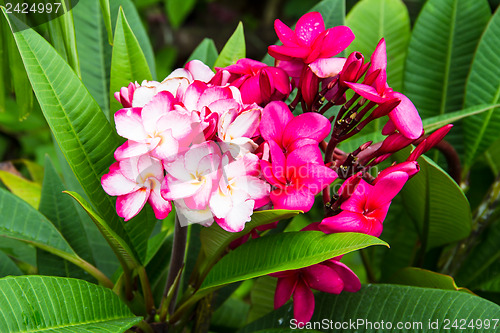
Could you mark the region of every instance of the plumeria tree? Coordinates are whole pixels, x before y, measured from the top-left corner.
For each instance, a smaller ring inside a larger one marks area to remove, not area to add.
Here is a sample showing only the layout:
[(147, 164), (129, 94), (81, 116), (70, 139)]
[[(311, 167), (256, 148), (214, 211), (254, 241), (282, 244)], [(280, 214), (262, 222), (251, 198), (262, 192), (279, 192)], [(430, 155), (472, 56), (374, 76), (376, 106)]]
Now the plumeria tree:
[[(28, 180), (12, 165), (1, 171), (0, 208), (1, 262), (0, 331), (155, 332), (275, 332), (304, 328), (310, 331), (376, 331), (495, 330), (499, 324), (497, 259), (498, 246), (490, 244), (499, 227), (495, 221), (498, 185), (496, 181), (473, 215), (466, 195), (488, 190), (472, 183), (476, 159), (483, 153), (495, 171), (493, 138), (496, 122), (497, 93), (490, 100), (485, 91), (500, 84), (497, 76), (484, 83), (484, 56), (490, 54), (498, 24), (496, 13), (486, 28), (487, 1), (457, 0), (428, 0), (410, 34), (408, 15), (394, 23), (404, 28), (394, 33), (390, 19), (406, 7), (398, 0), (362, 0), (344, 18), (344, 1), (324, 0), (290, 26), (278, 19), (273, 23), (278, 42), (269, 46), (264, 60), (246, 58), (243, 28), (240, 24), (219, 54), (209, 38), (203, 41), (184, 66), (157, 80), (151, 48), (132, 2), (87, 0), (73, 6), (63, 2), (60, 16), (26, 15), (7, 3), (2, 8), (2, 37), (7, 41), (16, 101), (21, 106), (23, 93), (33, 93), (52, 135), (58, 157), (56, 167), (47, 156), (43, 169), (32, 162), (22, 162), (33, 178)], [(455, 19), (446, 27), (434, 7), (457, 5)], [(435, 36), (449, 37), (449, 47), (423, 51)], [(387, 8), (388, 17), (375, 24), (368, 19), (376, 7)], [(457, 42), (478, 45), (475, 57)], [(98, 44), (103, 63), (97, 63), (90, 50)], [(466, 91), (458, 107), (447, 107)], [(472, 20), (474, 28), (455, 37), (455, 31), (465, 31)], [(365, 25), (384, 34), (375, 36), (365, 29)], [(90, 13), (97, 14), (99, 22), (88, 21)]]

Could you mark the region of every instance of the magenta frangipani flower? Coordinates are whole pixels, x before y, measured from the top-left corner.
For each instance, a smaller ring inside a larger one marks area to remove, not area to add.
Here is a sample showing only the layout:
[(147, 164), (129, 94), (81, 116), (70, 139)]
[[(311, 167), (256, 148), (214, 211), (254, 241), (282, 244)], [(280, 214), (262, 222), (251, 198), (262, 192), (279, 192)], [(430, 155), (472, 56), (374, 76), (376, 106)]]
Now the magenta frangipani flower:
[(270, 197), (275, 209), (284, 209), (301, 210), (305, 212), (309, 211), (313, 205), (314, 201), (314, 196), (320, 192), (338, 177), (336, 172), (322, 164), (322, 156), (317, 145), (306, 145), (296, 149), (289, 153), (286, 157), (278, 145), (272, 140), (268, 141), (272, 163), (261, 159), (261, 166), (264, 177), (274, 188), (271, 192)]
[(343, 51), (354, 39), (354, 35), (350, 29), (345, 26), (338, 26), (325, 30), (324, 20), (319, 12), (311, 12), (302, 16), (297, 22), (295, 32), (279, 20), (275, 20), (275, 29), (278, 36), (283, 45), (275, 45), (269, 46), (268, 51), (271, 56), (278, 60), (278, 66), (286, 70), (291, 77), (297, 78), (301, 75), (304, 64), (310, 64), (319, 59), (332, 57)]
[(343, 291), (352, 292), (356, 292), (360, 290), (361, 286), (360, 280), (352, 270), (344, 264), (339, 261), (342, 257), (338, 257), (310, 266), (295, 270), (286, 271), (270, 274), (270, 275), (278, 278), (274, 299), (274, 308), (276, 309), (282, 306), (293, 296), (293, 313), (299, 327), (301, 327), (310, 321), (314, 312), (315, 304), (314, 294), (311, 289), (333, 294), (339, 294)]
[(352, 82), (353, 83), (346, 82), (347, 85), (357, 93), (367, 99), (376, 103), (383, 103), (395, 98), (400, 99), (400, 104), (393, 109), (389, 114), (389, 121), (384, 129), (383, 134), (390, 134), (396, 129), (410, 139), (416, 139), (421, 136), (423, 129), (422, 121), (413, 103), (404, 95), (391, 89), (386, 83), (387, 75), (386, 73), (387, 61), (385, 40), (382, 38), (376, 48), (371, 57), (371, 64), (366, 73), (366, 77), (370, 77), (373, 75), (377, 75), (372, 85)]
[(148, 155), (143, 155), (139, 157), (134, 157), (113, 163), (110, 168), (110, 172), (104, 175), (101, 180), (103, 188), (109, 195), (118, 196), (116, 203), (117, 214), (127, 221), (139, 213), (144, 206), (146, 202), (149, 202), (154, 211), (156, 218), (163, 219), (169, 214), (172, 208), (170, 202), (161, 197), (160, 190), (164, 177), (163, 167), (160, 161)]
[(261, 135), (264, 140), (272, 140), (278, 144), (285, 152), (290, 152), (304, 145), (318, 145), (318, 143), (327, 137), (331, 129), (331, 125), (327, 118), (317, 113), (305, 113), (294, 117), (286, 104), (282, 102), (271, 102), (266, 106), (262, 112), (262, 118), (260, 126), (260, 131)]
[[(368, 234), (378, 237), (382, 233), (383, 227), (383, 222), (386, 216), (392, 200), (399, 192), (408, 179), (408, 173), (399, 170), (378, 177), (372, 186), (362, 179), (360, 180), (351, 196), (345, 201), (341, 203), (340, 208), (343, 210), (337, 215), (325, 218), (320, 224), (319, 229), (326, 233), (349, 232), (356, 232)], [(342, 193), (344, 187), (340, 187), (339, 193)], [(347, 180), (345, 184), (350, 184)], [(351, 177), (359, 177), (355, 175)]]
[(211, 82), (217, 82), (220, 86), (228, 83), (240, 89), (243, 103), (248, 104), (255, 103), (261, 105), (274, 100), (283, 100), (290, 94), (291, 86), (289, 78), (287, 74), (283, 69), (269, 66), (261, 62), (246, 58), (238, 60), (235, 64), (222, 68), (217, 68), (218, 73)]

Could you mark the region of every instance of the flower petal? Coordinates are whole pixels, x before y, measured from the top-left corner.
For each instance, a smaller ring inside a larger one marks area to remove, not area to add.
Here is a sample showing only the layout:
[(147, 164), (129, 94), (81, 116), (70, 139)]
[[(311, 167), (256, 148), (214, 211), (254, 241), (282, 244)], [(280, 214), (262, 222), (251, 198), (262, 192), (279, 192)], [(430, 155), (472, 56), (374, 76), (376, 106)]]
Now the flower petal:
[(136, 191), (125, 195), (119, 196), (117, 198), (116, 204), (117, 214), (122, 217), (127, 221), (136, 216), (139, 212), (144, 206), (150, 194), (150, 190), (146, 188), (142, 188)]
[(312, 46), (315, 40), (321, 33), (325, 31), (325, 27), (323, 19), (319, 12), (309, 12), (302, 16), (297, 22), (295, 30), (295, 35), (299, 43), (305, 46)]
[(349, 267), (337, 260), (332, 259), (323, 263), (335, 270), (342, 280), (344, 284), (344, 290), (350, 292), (358, 292), (361, 288), (361, 284), (359, 279), (353, 271)]
[(116, 127), (117, 133), (121, 136), (128, 139), (135, 141), (140, 141), (145, 140), (148, 136), (143, 126), (141, 115), (141, 108), (127, 108), (125, 109), (121, 109), (116, 112), (114, 116)]
[(376, 103), (382, 103), (388, 100), (388, 98), (382, 97), (381, 97), (379, 93), (374, 87), (367, 85), (359, 83), (357, 83), (345, 82), (346, 85), (360, 95), (365, 98)]
[(294, 318), (297, 320), (299, 328), (300, 327), (306, 324), (305, 323), (309, 322), (312, 317), (314, 310), (315, 304), (314, 295), (310, 289), (302, 279), (298, 279), (293, 295), (294, 311)]
[(148, 201), (152, 207), (156, 218), (160, 220), (166, 218), (171, 211), (172, 207), (171, 203), (163, 198), (160, 193), (161, 184), (158, 180), (153, 178), (149, 181), (153, 182), (152, 189)]
[(366, 208), (370, 211), (374, 210), (390, 202), (400, 191), (408, 179), (408, 174), (403, 171), (396, 171), (386, 175), (385, 174), (383, 178), (379, 178), (370, 193), (367, 197)]
[(345, 63), (346, 58), (320, 58), (309, 64), (309, 66), (315, 75), (321, 78), (327, 78), (336, 76), (340, 73)]
[(288, 107), (284, 102), (278, 101), (269, 103), (262, 111), (262, 116), (259, 128), (262, 137), (266, 140), (272, 140), (276, 142), (281, 145), (283, 136), (283, 132), (286, 126), (294, 117)]
[(405, 136), (410, 139), (415, 139), (419, 138), (422, 134), (423, 130), (423, 126), (422, 121), (419, 114), (417, 110), (411, 101), (404, 95), (400, 93), (396, 92), (392, 92), (390, 96), (393, 98), (397, 98), (401, 100), (401, 103), (394, 109), (389, 113), (389, 117), (392, 121), (397, 129)]
[(278, 278), (276, 289), (274, 296), (274, 308), (277, 309), (284, 305), (291, 297), (295, 289), (298, 280), (296, 274), (292, 274), (287, 276)]
[[(102, 180), (101, 178), (101, 183), (105, 192), (110, 195), (115, 196), (124, 195), (136, 191), (139, 187), (137, 183), (123, 176), (119, 169), (117, 170), (116, 169), (111, 171), (107, 174), (103, 175)], [(114, 163), (114, 165), (118, 165), (118, 163)]]
[(321, 52), (319, 54), (318, 58), (329, 58), (334, 56), (338, 54), (347, 48), (351, 44), (355, 37), (352, 31), (349, 27), (345, 26), (335, 26), (325, 31), (325, 35), (323, 39), (322, 44), (320, 48)]
[(283, 146), (288, 147), (291, 143), (299, 138), (307, 138), (315, 140), (319, 142), (327, 137), (331, 129), (331, 124), (326, 117), (318, 113), (307, 112), (309, 113), (304, 113), (294, 118), (287, 124), (283, 134)]
[(321, 263), (304, 268), (303, 270), (304, 278), (305, 278), (310, 288), (313, 289), (328, 293), (339, 294), (343, 290), (344, 284), (342, 280), (335, 270)]

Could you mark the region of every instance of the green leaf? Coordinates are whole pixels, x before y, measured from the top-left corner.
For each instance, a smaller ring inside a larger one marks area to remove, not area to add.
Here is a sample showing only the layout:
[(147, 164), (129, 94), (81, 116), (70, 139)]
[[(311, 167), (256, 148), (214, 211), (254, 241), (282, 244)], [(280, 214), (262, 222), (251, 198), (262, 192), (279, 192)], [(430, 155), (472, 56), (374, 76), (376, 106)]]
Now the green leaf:
[(185, 0), (181, 1), (169, 0), (165, 0), (165, 9), (171, 25), (175, 28), (179, 28), (182, 24), (188, 15), (190, 14), (196, 3), (196, 0)]
[(391, 278), (388, 282), (395, 284), (399, 284), (404, 285), (438, 289), (459, 291), (460, 290), (466, 290), (463, 288), (458, 288), (454, 280), (451, 276), (431, 271), (424, 269), (413, 267), (408, 267), (398, 271)]
[(420, 239), (425, 250), (458, 241), (468, 236), (471, 230), (472, 218), (469, 204), (463, 192), (451, 177), (432, 161), (423, 155), (417, 160), (421, 171), (406, 184), (401, 192), (406, 210), (415, 223)]
[[(419, 332), (448, 332), (444, 327), (445, 322), (449, 320), (450, 330), (453, 322), (457, 320), (458, 326), (463, 324), (462, 320), (466, 322), (465, 330), (471, 331), (466, 325), (473, 321), (480, 320), (483, 325), (487, 318), (492, 330), (495, 322), (491, 319), (500, 316), (500, 307), (489, 301), (466, 293), (454, 291), (415, 287), (391, 285), (365, 285), (359, 292), (353, 293), (344, 292), (339, 295), (334, 295), (322, 293), (315, 295), (315, 311), (310, 323), (319, 322), (325, 319), (334, 323), (359, 322), (359, 326), (347, 326), (345, 331), (368, 332), (381, 332), (391, 331), (387, 325), (392, 324), (392, 331)], [(256, 332), (267, 328), (290, 328), (293, 312), (290, 305), (286, 305), (278, 310), (242, 329), (240, 333)], [(403, 330), (395, 328), (398, 322), (414, 325)], [(321, 332), (339, 332), (339, 328), (331, 327), (322, 328)], [(374, 329), (375, 325), (379, 324), (385, 322), (384, 328)], [(368, 327), (368, 323), (372, 323), (372, 328)], [(473, 331), (483, 331), (481, 328)], [(357, 320), (364, 320), (362, 324)]]
[(424, 6), (415, 24), (408, 49), (404, 80), (405, 93), (413, 102), (424, 119), (429, 117), (460, 109), (462, 108), (466, 79), (478, 40), (490, 16), (490, 12), (487, 1), (479, 0), (429, 0)]
[(220, 331), (229, 330), (234, 331), (240, 328), (244, 325), (244, 321), (241, 319), (246, 317), (248, 313), (250, 306), (248, 303), (240, 299), (234, 298), (229, 298), (213, 313), (210, 322), (210, 328), (213, 330)]
[[(93, 255), (85, 229), (72, 199), (63, 193), (65, 188), (49, 158), (46, 156), (45, 171), (45, 175), (42, 190), (42, 198), (40, 204), (39, 211), (49, 219), (75, 251), (77, 253), (89, 263), (94, 264), (94, 260)], [(49, 253), (40, 250), (37, 255), (37, 260), (40, 274), (45, 275), (52, 275), (85, 279), (88, 275), (67, 261), (59, 260)]]
[(189, 57), (188, 62), (196, 59), (201, 61), (211, 68), (214, 66), (215, 62), (218, 57), (218, 53), (215, 44), (213, 40), (209, 38), (204, 38), (203, 40), (196, 48)]
[(214, 67), (225, 67), (231, 65), (235, 63), (240, 59), (245, 57), (246, 53), (245, 39), (243, 27), (241, 21), (232, 35), (226, 43), (220, 54), (214, 63)]
[(39, 332), (43, 331), (58, 332), (122, 332), (141, 321), (141, 317), (135, 317), (131, 312), (111, 290), (80, 280), (64, 278), (32, 276), (24, 276), (20, 277), (9, 277), (0, 279), (0, 304), (3, 315), (0, 319), (0, 332)]
[[(138, 252), (145, 252), (145, 242), (140, 239), (133, 243), (129, 238), (127, 231), (136, 238), (145, 228), (131, 220), (124, 226), (123, 221), (116, 215), (114, 200), (103, 191), (100, 179), (114, 161), (113, 153), (118, 145), (118, 139), (113, 129), (96, 103), (77, 76), (51, 46), (39, 35), (31, 29), (15, 32), (14, 36), (36, 95), (46, 119), (61, 150), (82, 187), (101, 215), (115, 232), (129, 245), (134, 244), (141, 247)], [(14, 22), (15, 18), (11, 18), (10, 25), (21, 24)]]
[[(498, 9), (491, 19), (482, 36), (475, 54), (467, 82), (464, 106), (469, 107), (475, 105), (486, 103), (492, 103), (496, 104), (500, 102), (500, 56), (498, 52), (497, 47), (500, 42), (500, 12)], [(464, 121), (464, 132), (466, 153), (464, 163), (467, 169), (473, 163), (475, 159), (492, 146), (493, 142), (500, 137), (500, 122), (499, 109), (491, 109), (486, 113), (472, 117)]]
[(48, 31), (51, 43), (59, 53), (77, 74), (81, 77), (79, 61), (76, 41), (74, 21), (72, 11), (66, 8), (66, 3), (62, 2), (60, 10), (66, 13), (48, 21)]
[(98, 215), (98, 214), (78, 193), (69, 191), (64, 192), (68, 194), (80, 204), (97, 226), (121, 263), (132, 269), (140, 266), (140, 264), (135, 256), (133, 251), (125, 241), (117, 234), (114, 231), (103, 218)]
[(423, 121), (424, 129), (427, 134), (436, 130), (441, 127), (459, 120), (481, 114), (485, 112), (490, 112), (494, 109), (500, 106), (500, 104), (483, 104), (470, 107), (459, 111), (451, 112), (444, 114), (424, 119)]
[(315, 264), (349, 252), (373, 245), (387, 245), (385, 242), (369, 235), (353, 233), (342, 233), (327, 235), (317, 231), (303, 231), (283, 233), (251, 240), (232, 251), (221, 259), (208, 274), (202, 285), (201, 289), (207, 289), (264, 275), (275, 272), (296, 269)]
[(254, 212), (250, 222), (246, 223), (243, 231), (235, 233), (236, 232), (229, 232), (224, 230), (217, 224), (215, 224), (209, 228), (203, 228), (200, 234), (202, 248), (208, 258), (213, 257), (216, 259), (220, 256), (233, 241), (247, 234), (256, 227), (292, 217), (302, 212), (301, 211), (283, 210), (267, 210), (265, 211), (260, 211)]
[(53, 251), (60, 252), (69, 256), (76, 256), (75, 252), (49, 220), (24, 201), (5, 190), (0, 188), (0, 214), (3, 218), (0, 221), (0, 235), (6, 237), (20, 240), (34, 245), (41, 248), (49, 248)]
[[(5, 27), (5, 31), (4, 35), (6, 40), (9, 70), (16, 96), (16, 100), (18, 107), (18, 119), (23, 119), (28, 116), (33, 107), (33, 95), (31, 85), (24, 67), (20, 54), (15, 45), (15, 41), (11, 34), (8, 34), (8, 26), (2, 21), (2, 31)], [(6, 57), (1, 58), (6, 60)]]
[(247, 322), (251, 322), (256, 320), (273, 311), (274, 309), (274, 294), (276, 289), (277, 279), (269, 276), (262, 276), (264, 277), (257, 278), (252, 288), (250, 296), (251, 302), (251, 307), (248, 315)]
[[(110, 4), (109, 0), (99, 0), (101, 9), (101, 12), (104, 20), (104, 24), (106, 28), (108, 39), (109, 44), (113, 44), (113, 32), (111, 20), (110, 8)], [(94, 19), (95, 21), (95, 16)]]
[(68, 243), (50, 221), (44, 216), (25, 202), (4, 189), (0, 189), (0, 216), (5, 217), (0, 220), (0, 236), (15, 239), (32, 245), (43, 250), (67, 260), (85, 270), (99, 281), (108, 287), (112, 287), (112, 282), (92, 265), (77, 255)]
[(135, 2), (131, 0), (114, 0), (110, 2), (111, 18), (113, 27), (116, 27), (116, 19), (118, 16), (120, 6), (127, 17), (127, 20), (139, 43), (148, 63), (148, 66), (154, 80), (156, 77), (156, 73), (155, 58), (149, 35), (144, 26), (141, 18), (136, 8)]
[(30, 181), (24, 178), (6, 171), (0, 169), (0, 179), (5, 186), (13, 193), (28, 203), (37, 210), (40, 200), (41, 192), (41, 188), (40, 184)]
[(10, 275), (23, 275), (22, 271), (18, 268), (18, 267), (4, 252), (0, 251), (0, 277), (4, 277)]
[(106, 116), (109, 117), (109, 97), (111, 58), (112, 49), (108, 42), (107, 37), (106, 29), (104, 25), (101, 10), (99, 10), (98, 0), (81, 1), (73, 9), (74, 20), (81, 71), (81, 76), (83, 82)]
[[(110, 87), (111, 92), (119, 91), (121, 87), (126, 86), (131, 82), (137, 81), (141, 82), (144, 80), (152, 81), (152, 76), (147, 63), (145, 56), (135, 35), (128, 23), (122, 8), (120, 8), (116, 25), (113, 46), (111, 66)], [(110, 118), (113, 122), (114, 113), (121, 108), (120, 104), (111, 93), (110, 98)]]
[(374, 50), (381, 38), (385, 38), (386, 42), (388, 63), (387, 72), (387, 80), (389, 85), (396, 91), (401, 91), (406, 53), (407, 46), (410, 38), (410, 21), (406, 5), (400, 0), (364, 0), (357, 3), (351, 10), (346, 18), (346, 25), (350, 27), (356, 37), (347, 49), (347, 54), (357, 51), (362, 53), (368, 62), (370, 55)]
[[(404, 78), (404, 92), (415, 105), (423, 119), (462, 109), (465, 91), (465, 84), (477, 43), (490, 16), (490, 10), (486, 0), (429, 0), (425, 4), (414, 26), (408, 49)], [(463, 134), (460, 128), (460, 124), (456, 124), (456, 129), (447, 136), (447, 140), (451, 142), (461, 155), (464, 149)]]

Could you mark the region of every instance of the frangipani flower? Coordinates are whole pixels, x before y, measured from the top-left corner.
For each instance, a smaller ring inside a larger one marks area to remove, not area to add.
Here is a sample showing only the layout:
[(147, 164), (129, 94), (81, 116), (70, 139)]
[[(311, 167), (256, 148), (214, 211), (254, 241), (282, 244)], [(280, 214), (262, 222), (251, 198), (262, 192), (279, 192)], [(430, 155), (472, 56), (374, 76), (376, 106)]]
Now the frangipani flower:
[(129, 140), (115, 151), (115, 159), (120, 160), (148, 153), (159, 159), (169, 161), (173, 160), (180, 150), (189, 146), (197, 136), (203, 135), (200, 132), (200, 120), (198, 114), (194, 112), (180, 112), (174, 111), (174, 106), (175, 100), (171, 93), (163, 91), (154, 96), (151, 101), (142, 108), (135, 108), (121, 109), (115, 113), (115, 121), (118, 134)]
[(217, 188), (211, 196), (209, 204), (218, 224), (224, 229), (231, 232), (238, 232), (243, 230), (246, 222), (250, 221), (253, 210), (269, 202), (269, 196), (270, 188), (269, 184), (257, 177), (259, 173), (258, 157), (251, 153), (244, 155), (241, 159), (234, 160), (229, 154), (225, 154), (222, 159), (222, 174)]
[(317, 113), (305, 113), (295, 117), (293, 115), (286, 104), (282, 102), (271, 102), (266, 106), (262, 112), (262, 118), (260, 126), (260, 131), (261, 135), (264, 140), (271, 140), (275, 142), (286, 152), (290, 152), (304, 145), (318, 145), (318, 143), (327, 137), (331, 129), (331, 125), (327, 118)]
[(140, 210), (144, 207), (145, 203), (149, 202), (154, 211), (156, 218), (161, 219), (165, 219), (172, 209), (170, 202), (162, 198), (160, 194), (160, 190), (164, 177), (163, 167), (160, 161), (148, 155), (143, 155), (139, 157), (135, 157), (116, 162), (110, 168), (110, 172), (104, 175), (101, 180), (103, 188), (107, 194), (114, 196), (118, 196), (116, 203), (117, 214), (127, 221), (138, 214)]
[(319, 12), (311, 12), (302, 16), (298, 21), (294, 32), (280, 20), (275, 20), (275, 29), (278, 36), (283, 45), (275, 45), (269, 46), (268, 51), (271, 56), (278, 60), (285, 61), (296, 61), (300, 59), (300, 62), (309, 64), (318, 59), (332, 57), (343, 51), (354, 39), (354, 35), (348, 26), (338, 26), (325, 30), (324, 20)]
[[(210, 81), (214, 75), (213, 71), (199, 60), (194, 60), (187, 63), (184, 68), (177, 69), (175, 70), (161, 82), (153, 81), (143, 81), (141, 85), (136, 84), (136, 88), (129, 99), (132, 107), (142, 107), (151, 101), (152, 98), (160, 92), (165, 91), (169, 92), (178, 99), (181, 99), (187, 86), (197, 80), (205, 83)], [(124, 104), (122, 103), (124, 107), (129, 107)], [(121, 93), (124, 88), (119, 91)], [(129, 85), (129, 92), (131, 90)]]
[(268, 141), (272, 163), (261, 159), (261, 167), (264, 177), (274, 188), (271, 192), (270, 197), (275, 209), (282, 209), (301, 210), (305, 212), (309, 211), (313, 205), (314, 201), (314, 196), (320, 192), (338, 177), (336, 172), (322, 164), (322, 157), (318, 147), (314, 145), (306, 145), (294, 150), (285, 157), (279, 146), (272, 140)]
[(224, 68), (217, 68), (218, 72), (216, 79), (219, 85), (228, 83), (238, 88), (241, 93), (243, 103), (248, 104), (256, 103), (262, 105), (274, 100), (283, 100), (290, 94), (291, 88), (289, 77), (283, 69), (272, 67), (255, 60), (245, 58), (239, 60), (234, 64)]
[[(320, 224), (319, 229), (326, 233), (349, 232), (356, 232), (368, 234), (378, 237), (382, 232), (383, 228), (382, 224), (386, 216), (392, 200), (399, 192), (408, 179), (408, 173), (401, 171), (395, 171), (377, 178), (375, 185), (370, 185), (361, 178), (350, 198), (343, 202), (340, 207), (343, 211), (334, 216), (325, 218)], [(341, 186), (339, 193), (342, 193), (343, 189)], [(357, 178), (357, 175), (352, 176)]]
[(161, 195), (167, 200), (174, 200), (183, 199), (186, 206), (191, 209), (205, 209), (208, 205), (211, 196), (214, 189), (218, 184), (221, 172), (220, 165), (222, 156), (219, 148), (214, 142), (210, 141), (193, 146), (182, 155), (178, 156), (176, 160), (170, 163), (165, 163), (165, 169), (167, 173), (161, 189)]
[(356, 292), (361, 288), (361, 284), (358, 278), (349, 267), (339, 261), (341, 258), (334, 258), (302, 269), (286, 271), (270, 274), (270, 275), (278, 278), (274, 299), (274, 308), (276, 309), (282, 306), (293, 296), (294, 317), (301, 326), (309, 322), (313, 314), (315, 306), (314, 294), (311, 289), (313, 289), (328, 293), (339, 294), (344, 290), (350, 292)]
[(403, 94), (394, 91), (388, 86), (386, 81), (387, 77), (386, 71), (387, 63), (386, 48), (385, 41), (382, 37), (371, 57), (371, 64), (366, 73), (366, 77), (377, 75), (372, 85), (362, 84), (364, 83), (345, 82), (350, 88), (363, 97), (376, 103), (383, 103), (395, 98), (401, 101), (389, 114), (389, 121), (383, 130), (383, 134), (389, 134), (395, 131), (396, 129), (409, 139), (416, 139), (422, 135), (423, 129), (422, 121), (413, 103)]

